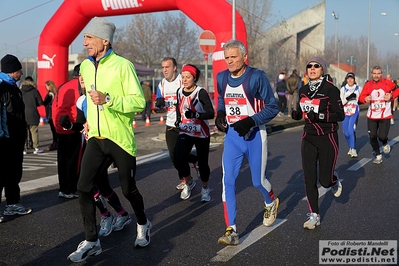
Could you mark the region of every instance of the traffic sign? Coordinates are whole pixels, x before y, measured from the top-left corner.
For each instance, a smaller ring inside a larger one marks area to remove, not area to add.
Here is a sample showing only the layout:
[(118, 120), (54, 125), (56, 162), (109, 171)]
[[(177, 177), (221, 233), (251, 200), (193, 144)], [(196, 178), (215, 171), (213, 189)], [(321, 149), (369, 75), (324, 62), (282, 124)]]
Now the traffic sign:
[(204, 52), (206, 54), (213, 53), (216, 48), (216, 37), (212, 31), (206, 30), (200, 34), (199, 39), (199, 46), (203, 53)]

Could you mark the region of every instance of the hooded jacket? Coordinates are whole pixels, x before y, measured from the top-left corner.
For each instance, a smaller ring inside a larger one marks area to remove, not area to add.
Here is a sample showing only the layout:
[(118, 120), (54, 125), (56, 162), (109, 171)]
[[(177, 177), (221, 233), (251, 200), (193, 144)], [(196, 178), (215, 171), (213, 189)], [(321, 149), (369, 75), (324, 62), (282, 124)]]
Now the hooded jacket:
[[(115, 143), (132, 156), (136, 156), (136, 152), (137, 148), (132, 125), (136, 112), (142, 112), (146, 104), (143, 92), (133, 64), (126, 59), (115, 54), (111, 48), (104, 57), (95, 62), (95, 58), (90, 57), (81, 63), (80, 70), (86, 86), (87, 104), (87, 121), (90, 129), (88, 138), (96, 137), (97, 138), (107, 138)], [(94, 104), (88, 94), (92, 88), (104, 94), (109, 95), (110, 101), (100, 106)]]
[[(22, 144), (25, 140), (27, 131), (26, 130), (25, 111), (25, 107), (24, 103), (22, 99), (22, 94), (15, 81), (12, 77), (5, 73), (0, 72), (0, 104), (2, 108), (2, 119), (1, 124), (7, 127), (6, 130), (8, 131), (10, 139), (17, 141), (22, 141)], [(3, 115), (5, 110), (5, 116)]]
[(21, 88), (22, 96), (25, 106), (25, 116), (27, 124), (28, 125), (38, 125), (40, 121), (40, 116), (37, 107), (43, 105), (43, 102), (40, 94), (38, 90), (30, 83), (26, 83), (25, 81), (21, 83)]

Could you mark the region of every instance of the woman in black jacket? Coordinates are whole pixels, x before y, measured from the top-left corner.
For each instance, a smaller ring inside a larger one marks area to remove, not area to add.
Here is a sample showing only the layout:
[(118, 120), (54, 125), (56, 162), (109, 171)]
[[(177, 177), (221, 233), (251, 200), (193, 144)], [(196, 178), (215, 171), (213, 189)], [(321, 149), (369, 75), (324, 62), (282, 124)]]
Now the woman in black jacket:
[(302, 158), (302, 165), (306, 189), (308, 204), (310, 211), (307, 221), (303, 225), (305, 229), (313, 229), (320, 224), (320, 219), (318, 203), (318, 195), (317, 178), (323, 187), (330, 188), (335, 197), (340, 197), (342, 190), (342, 186), (339, 180), (338, 175), (334, 170), (338, 155), (338, 122), (343, 121), (345, 116), (340, 96), (340, 90), (334, 86), (329, 75), (325, 73), (327, 70), (325, 61), (319, 57), (311, 57), (306, 65), (306, 70), (310, 81), (299, 90), (299, 105), (296, 111), (292, 111), (292, 118), (296, 120), (305, 119), (305, 124), (302, 136), (301, 150)]

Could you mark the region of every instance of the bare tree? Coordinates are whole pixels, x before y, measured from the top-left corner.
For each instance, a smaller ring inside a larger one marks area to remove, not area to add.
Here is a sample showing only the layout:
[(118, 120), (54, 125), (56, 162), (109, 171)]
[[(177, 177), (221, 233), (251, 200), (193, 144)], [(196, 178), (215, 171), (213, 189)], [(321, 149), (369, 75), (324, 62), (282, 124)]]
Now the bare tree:
[(174, 57), (178, 61), (180, 65), (190, 62), (192, 63), (198, 61), (201, 57), (201, 53), (199, 47), (197, 43), (198, 35), (195, 30), (189, 27), (188, 22), (187, 16), (180, 12), (177, 16), (174, 16), (169, 13), (165, 13), (162, 20), (161, 26), (158, 33), (159, 37), (160, 45), (159, 49), (161, 49), (163, 56), (167, 56)]
[(194, 29), (190, 29), (187, 17), (181, 12), (176, 16), (167, 11), (163, 16), (161, 20), (154, 14), (146, 14), (134, 15), (131, 22), (124, 27), (116, 30), (115, 36), (114, 49), (119, 54), (134, 62), (145, 65), (148, 67), (158, 67), (161, 59), (167, 56), (175, 57), (180, 64), (197, 60), (201, 56), (198, 45), (193, 45), (196, 41), (197, 37)]
[(266, 28), (266, 19), (270, 16), (271, 4), (272, 4), (270, 0), (237, 0), (237, 9), (245, 22), (247, 34), (248, 52), (249, 50), (248, 57), (249, 62), (252, 66), (263, 69), (265, 68), (262, 64), (262, 54), (267, 52), (262, 44), (261, 39), (265, 37), (262, 34)]
[[(359, 38), (355, 38), (351, 36), (341, 36), (338, 43), (339, 61), (340, 64), (345, 63), (346, 65), (347, 61), (345, 61), (353, 55), (356, 59), (356, 64), (355, 62), (356, 70), (356, 75), (362, 77), (367, 77), (367, 71), (367, 48), (368, 40), (366, 36), (360, 36)], [(326, 39), (325, 58), (328, 63), (338, 63), (338, 54), (335, 50), (335, 41), (334, 36), (331, 36)], [(381, 64), (381, 60), (378, 55), (378, 50), (374, 44), (370, 42), (370, 67)]]
[(148, 67), (152, 66), (155, 60), (161, 56), (161, 52), (159, 48), (159, 42), (157, 37), (159, 29), (159, 24), (155, 15), (150, 13), (151, 14), (144, 14), (134, 15), (131, 22), (121, 29), (118, 29), (115, 35), (114, 49), (118, 53), (131, 61), (146, 65)]

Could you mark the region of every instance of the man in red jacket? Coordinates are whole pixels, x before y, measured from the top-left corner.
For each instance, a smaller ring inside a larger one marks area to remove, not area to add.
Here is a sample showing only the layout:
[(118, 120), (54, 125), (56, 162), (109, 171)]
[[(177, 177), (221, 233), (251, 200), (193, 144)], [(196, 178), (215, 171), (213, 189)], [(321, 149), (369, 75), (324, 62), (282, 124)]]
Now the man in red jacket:
[(70, 199), (78, 197), (77, 192), (77, 186), (80, 170), (80, 159), (82, 155), (82, 135), (80, 132), (72, 130), (72, 128), (63, 128), (60, 124), (61, 117), (67, 115), (72, 123), (76, 122), (77, 112), (76, 101), (80, 96), (79, 81), (78, 81), (80, 66), (80, 65), (75, 66), (73, 73), (74, 77), (62, 85), (60, 87), (54, 98), (52, 106), (52, 114), (58, 140), (57, 159), (59, 186), (59, 197)]
[(388, 135), (390, 127), (390, 120), (392, 117), (392, 111), (391, 100), (399, 96), (399, 90), (395, 90), (395, 85), (392, 81), (382, 78), (382, 69), (378, 66), (373, 67), (371, 72), (372, 80), (367, 81), (359, 97), (359, 101), (363, 103), (368, 103), (369, 107), (367, 113), (368, 131), (369, 133), (370, 143), (375, 153), (376, 158), (372, 163), (378, 164), (382, 163), (382, 155), (380, 151), (380, 146), (378, 140), (382, 141), (383, 151), (387, 155), (390, 151), (390, 146), (388, 143)]

